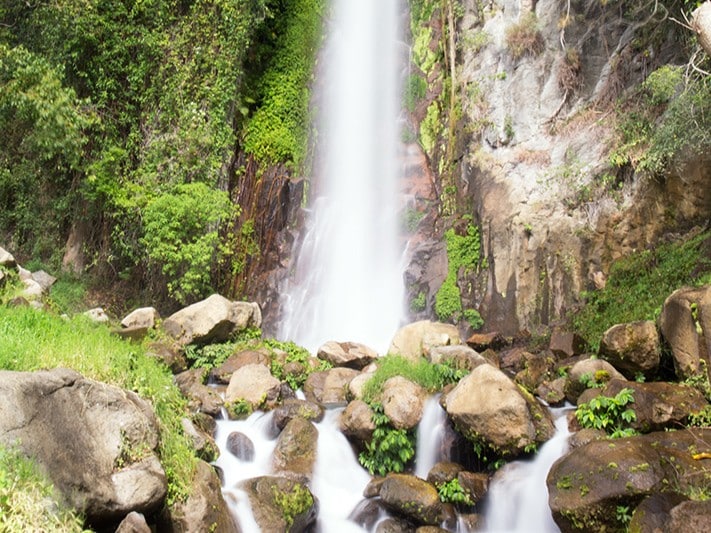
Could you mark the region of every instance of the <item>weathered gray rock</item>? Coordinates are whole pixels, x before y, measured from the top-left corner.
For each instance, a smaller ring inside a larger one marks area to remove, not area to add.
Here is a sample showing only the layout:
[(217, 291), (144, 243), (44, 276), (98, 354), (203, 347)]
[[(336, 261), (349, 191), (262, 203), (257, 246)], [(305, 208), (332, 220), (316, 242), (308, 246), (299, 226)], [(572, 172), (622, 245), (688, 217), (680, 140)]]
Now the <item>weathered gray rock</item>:
[(336, 406), (345, 405), (348, 400), (348, 387), (350, 383), (359, 373), (357, 370), (340, 367), (321, 372), (315, 372), (309, 375), (303, 387), (303, 390), (307, 400), (318, 403), (325, 406)]
[(392, 425), (397, 429), (411, 429), (418, 425), (422, 418), (427, 392), (419, 385), (401, 376), (395, 376), (384, 381), (381, 402), (383, 406), (384, 414), (389, 418)]
[(5, 248), (0, 247), (0, 266), (5, 267), (9, 269), (16, 267), (16, 262), (14, 257), (11, 253), (4, 249)]
[(51, 275), (44, 270), (40, 270), (32, 273), (32, 278), (35, 282), (39, 284), (43, 292), (49, 291), (52, 286), (57, 280), (57, 278)]
[(21, 293), (23, 297), (29, 300), (37, 300), (43, 296), (44, 292), (40, 284), (32, 279), (26, 279), (22, 281), (24, 288)]
[(379, 357), (376, 351), (362, 344), (353, 342), (343, 342), (329, 341), (321, 346), (318, 350), (317, 355), (318, 359), (327, 361), (337, 367), (341, 366), (360, 370)]
[(183, 345), (194, 343), (198, 344), (217, 343), (226, 341), (236, 332), (251, 327), (261, 327), (261, 312), (259, 307), (256, 303), (242, 302), (233, 302), (218, 294), (214, 294), (206, 299), (191, 305), (173, 314), (163, 322), (163, 329), (178, 342)]
[(260, 351), (250, 350), (243, 350), (232, 355), (220, 365), (211, 371), (211, 376), (217, 381), (228, 385), (234, 372), (244, 366), (251, 364), (260, 364), (266, 366), (270, 366), (270, 359), (268, 355)]
[(273, 418), (273, 422), (277, 429), (283, 430), (292, 418), (300, 417), (309, 421), (319, 422), (323, 419), (325, 412), (322, 406), (316, 403), (301, 399), (291, 398), (284, 401), (278, 407), (274, 409)]
[[(255, 520), (261, 531), (268, 532), (280, 532), (299, 533), (305, 531), (315, 522), (318, 512), (318, 502), (307, 486), (291, 478), (274, 476), (264, 476), (246, 480), (240, 486), (248, 495), (253, 512)], [(284, 504), (280, 504), (279, 499), (293, 501), (291, 509), (293, 514), (291, 523), (287, 522)]]
[(352, 400), (346, 407), (341, 414), (339, 421), (339, 427), (342, 433), (348, 438), (360, 446), (371, 440), (373, 433), (376, 428), (372, 419), (373, 415), (373, 411), (366, 403), (361, 400)]
[(158, 320), (160, 320), (160, 316), (157, 310), (153, 307), (142, 307), (134, 310), (123, 318), (120, 323), (123, 328), (143, 327), (144, 328), (150, 329), (154, 328)]
[(502, 372), (490, 365), (483, 365), (478, 367), (460, 381), (454, 389), (445, 396), (446, 411), (461, 433), (471, 440), (488, 446), (503, 456), (515, 456), (521, 454), (527, 447), (544, 441), (551, 437), (554, 431), (552, 421), (545, 410), (541, 409), (532, 397), (526, 396), (520, 388)]
[(108, 323), (110, 319), (102, 307), (97, 307), (84, 312), (83, 314), (87, 317), (92, 321), (98, 323)]
[(670, 516), (666, 523), (666, 531), (708, 531), (711, 526), (711, 500), (703, 501), (689, 501), (681, 503), (670, 510)]
[(576, 403), (579, 397), (587, 387), (585, 383), (585, 379), (591, 379), (599, 383), (603, 383), (613, 379), (627, 379), (609, 363), (601, 359), (584, 359), (574, 364), (570, 369), (568, 375), (568, 379), (565, 386), (565, 394), (567, 399), (572, 403)]
[(674, 360), (675, 371), (680, 380), (697, 375), (700, 371), (700, 361), (703, 354), (711, 355), (711, 286), (697, 288), (682, 288), (671, 294), (665, 301), (659, 321), (661, 333), (671, 347)]
[(240, 460), (250, 462), (254, 460), (255, 450), (254, 442), (245, 434), (240, 432), (231, 432), (228, 436), (226, 443), (227, 450)]
[(238, 533), (239, 530), (222, 495), (219, 477), (213, 468), (207, 463), (199, 460), (196, 471), (192, 481), (188, 498), (184, 501), (176, 501), (172, 506), (162, 513), (158, 531), (167, 531), (177, 533), (210, 532)]
[(246, 401), (253, 410), (260, 408), (265, 402), (278, 396), (281, 383), (278, 379), (273, 376), (267, 366), (260, 364), (250, 364), (240, 368), (232, 374), (229, 384), (225, 393), (225, 406), (240, 400)]
[(406, 325), (397, 331), (391, 343), (388, 353), (398, 355), (415, 362), (422, 357), (429, 358), (430, 351), (435, 347), (461, 344), (460, 335), (455, 325), (440, 323), (425, 320)]
[(155, 452), (159, 438), (157, 422), (150, 405), (132, 392), (84, 378), (72, 370), (56, 369), (32, 373), (0, 371), (0, 442), (7, 446), (19, 446), (22, 451), (36, 460), (48, 474), (54, 484), (73, 507), (86, 515), (89, 521), (98, 523), (120, 519), (132, 511), (147, 513), (157, 510), (163, 502), (167, 488), (166, 477)]
[(472, 348), (463, 343), (459, 345), (434, 347), (430, 351), (430, 360), (432, 363), (439, 364), (447, 363), (456, 368), (470, 371), (482, 364), (489, 364), (488, 360)]
[(656, 372), (659, 367), (661, 355), (661, 347), (656, 325), (653, 321), (639, 321), (625, 324), (619, 324), (611, 327), (604, 333), (600, 344), (599, 355), (613, 365), (630, 379), (634, 379), (638, 373), (650, 376)]
[(436, 525), (442, 522), (443, 512), (442, 507), (437, 490), (433, 485), (412, 475), (398, 474), (389, 474), (380, 488), (380, 496), (385, 506), (397, 513), (408, 518), (421, 525)]
[(120, 523), (115, 533), (151, 533), (151, 530), (146, 521), (144, 516), (140, 513), (134, 512), (130, 512)]
[(364, 388), (366, 384), (373, 376), (375, 372), (369, 372), (363, 371), (358, 375), (353, 378), (350, 382), (348, 388), (349, 397), (355, 399), (362, 399), (364, 392)]
[(221, 411), (224, 402), (220, 395), (213, 389), (204, 385), (207, 373), (206, 369), (200, 368), (194, 368), (181, 373), (175, 376), (174, 380), (180, 391), (188, 400), (189, 406), (192, 412), (203, 412), (216, 417)]
[(315, 465), (318, 435), (318, 431), (312, 423), (300, 417), (296, 417), (289, 422), (280, 434), (274, 451), (272, 464), (275, 472), (289, 472), (305, 476), (310, 479)]

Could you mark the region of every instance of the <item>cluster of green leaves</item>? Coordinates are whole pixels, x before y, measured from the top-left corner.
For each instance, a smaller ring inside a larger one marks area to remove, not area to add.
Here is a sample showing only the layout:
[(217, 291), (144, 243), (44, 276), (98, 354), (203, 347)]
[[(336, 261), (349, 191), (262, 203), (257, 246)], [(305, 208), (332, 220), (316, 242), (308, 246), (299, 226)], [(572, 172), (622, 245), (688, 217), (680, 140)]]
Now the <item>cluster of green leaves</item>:
[(675, 164), (680, 157), (685, 159), (705, 153), (711, 145), (711, 80), (708, 76), (685, 78), (682, 67), (665, 65), (651, 73), (634, 94), (620, 103), (618, 111), (617, 143), (609, 158), (614, 168), (631, 165), (634, 169), (652, 176), (660, 176)]
[(358, 456), (359, 461), (370, 473), (384, 476), (391, 472), (402, 472), (415, 454), (415, 437), (413, 432), (402, 429), (396, 429), (391, 425), (390, 420), (384, 413), (382, 404), (372, 402), (373, 415), (372, 419), (376, 427), (370, 442), (366, 443), (365, 449)]
[[(313, 366), (311, 362), (313, 358), (307, 349), (298, 345), (291, 341), (280, 341), (273, 339), (265, 339), (264, 344), (273, 351), (278, 350), (286, 353), (286, 357), (282, 364), (273, 353), (271, 365), (271, 372), (276, 378), (287, 382), (294, 391), (299, 390), (303, 385), (310, 374), (315, 371), (324, 371), (329, 369), (333, 366), (329, 362), (321, 360), (317, 366)], [(298, 363), (303, 370), (302, 372), (296, 374), (284, 372), (284, 366), (289, 363)]]
[(583, 293), (585, 305), (571, 316), (572, 328), (589, 341), (593, 350), (597, 350), (602, 335), (611, 325), (639, 320), (655, 320), (659, 314), (664, 300), (675, 290), (685, 285), (695, 286), (711, 282), (711, 258), (708, 253), (711, 237), (711, 231), (705, 231), (687, 239), (659, 245), (652, 249), (636, 252), (615, 262), (612, 266), (604, 289)]
[(73, 512), (59, 505), (60, 498), (49, 481), (34, 463), (15, 450), (0, 446), (0, 532), (7, 533), (21, 531), (31, 533), (38, 533), (49, 530), (59, 533), (83, 532), (83, 520)]
[(182, 428), (181, 419), (187, 410), (186, 401), (173, 382), (171, 373), (166, 367), (147, 355), (141, 346), (126, 342), (111, 334), (107, 327), (95, 324), (82, 315), (66, 320), (49, 313), (27, 308), (14, 308), (0, 307), (0, 366), (3, 370), (30, 371), (59, 367), (72, 368), (86, 377), (132, 390), (151, 403), (160, 422), (161, 437), (159, 447), (159, 455), (169, 482), (168, 500), (173, 501), (187, 496), (196, 461), (192, 447)]
[(636, 420), (636, 414), (630, 404), (634, 403), (633, 389), (624, 388), (613, 397), (601, 395), (593, 398), (588, 402), (579, 405), (575, 412), (576, 418), (583, 428), (603, 429), (612, 438), (617, 438), (631, 436), (638, 433), (628, 425)]
[(308, 511), (314, 505), (314, 500), (312, 495), (308, 488), (303, 485), (296, 483), (289, 492), (278, 490), (276, 486), (272, 487), (272, 494), (275, 502), (281, 511), (287, 527), (287, 531), (291, 528), (296, 517)]
[(604, 370), (599, 370), (594, 373), (588, 373), (584, 374), (579, 378), (579, 382), (584, 385), (586, 389), (595, 388), (604, 388), (611, 377), (608, 371)]
[(436, 484), (440, 500), (444, 503), (449, 503), (467, 506), (472, 506), (474, 503), (468, 490), (461, 486), (458, 478), (453, 478), (451, 481)]
[(458, 284), (459, 277), (477, 271), (481, 263), (480, 251), (481, 247), (479, 228), (471, 222), (467, 224), (465, 234), (460, 236), (452, 227), (444, 233), (447, 246), (448, 270), (447, 277), (438, 291), (435, 298), (435, 312), (439, 320), (457, 322), (462, 319), (466, 320), (474, 330), (483, 326), (483, 321), (478, 311), (471, 309), (463, 309), (460, 290)]

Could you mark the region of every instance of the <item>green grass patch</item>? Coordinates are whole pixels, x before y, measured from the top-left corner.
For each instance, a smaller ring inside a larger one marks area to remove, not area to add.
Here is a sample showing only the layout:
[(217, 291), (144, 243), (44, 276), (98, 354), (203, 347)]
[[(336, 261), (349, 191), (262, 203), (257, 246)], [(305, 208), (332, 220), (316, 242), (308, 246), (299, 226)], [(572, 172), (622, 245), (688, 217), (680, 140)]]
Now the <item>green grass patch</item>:
[(659, 316), (664, 300), (674, 291), (685, 285), (696, 286), (711, 283), (711, 231), (705, 231), (687, 239), (660, 245), (654, 248), (635, 253), (613, 263), (605, 289), (583, 293), (584, 306), (571, 317), (572, 328), (585, 338), (593, 350), (597, 351), (603, 333), (613, 325), (640, 320), (654, 320)]
[(159, 454), (168, 479), (168, 503), (186, 497), (196, 462), (193, 450), (183, 433), (180, 420), (186, 412), (186, 402), (174, 384), (169, 370), (156, 360), (146, 355), (145, 350), (140, 346), (126, 342), (111, 334), (107, 327), (94, 324), (82, 315), (66, 320), (52, 314), (28, 308), (12, 308), (0, 307), (0, 368), (15, 371), (33, 371), (50, 368), (63, 367), (74, 369), (86, 377), (134, 391), (152, 404), (160, 423), (161, 434)]
[(58, 279), (52, 286), (49, 293), (54, 308), (61, 313), (74, 314), (86, 310), (86, 305), (87, 289), (85, 283), (78, 278), (70, 276), (65, 276)]

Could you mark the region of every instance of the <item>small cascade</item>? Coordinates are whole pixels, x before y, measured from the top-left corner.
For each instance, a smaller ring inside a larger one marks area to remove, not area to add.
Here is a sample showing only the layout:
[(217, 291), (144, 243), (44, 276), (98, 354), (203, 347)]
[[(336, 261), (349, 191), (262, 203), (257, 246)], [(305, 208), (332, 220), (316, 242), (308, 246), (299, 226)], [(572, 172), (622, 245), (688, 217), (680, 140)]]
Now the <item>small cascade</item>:
[(496, 475), (488, 491), (484, 522), (486, 527), (485, 531), (491, 533), (559, 533), (559, 529), (553, 520), (548, 501), (548, 492), (546, 484), (546, 478), (553, 463), (567, 451), (569, 433), (566, 413), (571, 409), (565, 407), (551, 410), (555, 419), (556, 435), (542, 446), (532, 461), (515, 461), (504, 466)]
[(440, 395), (436, 395), (430, 397), (427, 401), (424, 408), (423, 416), (418, 426), (417, 435), (417, 449), (415, 461), (415, 475), (425, 480), (429, 472), (436, 463), (444, 459), (441, 455), (441, 446), (446, 420), (446, 414), (439, 403)]

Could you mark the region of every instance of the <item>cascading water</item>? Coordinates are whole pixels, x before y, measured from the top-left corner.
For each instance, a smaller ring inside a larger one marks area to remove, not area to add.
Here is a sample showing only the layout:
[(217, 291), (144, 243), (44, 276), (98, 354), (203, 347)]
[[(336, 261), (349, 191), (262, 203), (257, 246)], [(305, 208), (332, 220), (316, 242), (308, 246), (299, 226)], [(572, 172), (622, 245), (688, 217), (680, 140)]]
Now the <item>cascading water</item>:
[(401, 260), (404, 244), (398, 234), (399, 185), (398, 142), (399, 136), (400, 48), (398, 24), (401, 12), (400, 0), (333, 0), (327, 39), (316, 86), (318, 122), (315, 172), (307, 233), (299, 250), (294, 277), (285, 292), (281, 338), (295, 341), (313, 352), (327, 340), (362, 342), (381, 352), (385, 350), (402, 319), (404, 291)]
[(440, 395), (436, 395), (429, 398), (425, 405), (422, 418), (418, 426), (417, 437), (417, 450), (415, 460), (415, 475), (425, 480), (429, 472), (434, 465), (439, 461), (443, 459), (440, 453), (440, 448), (446, 420), (446, 414), (439, 403)]

